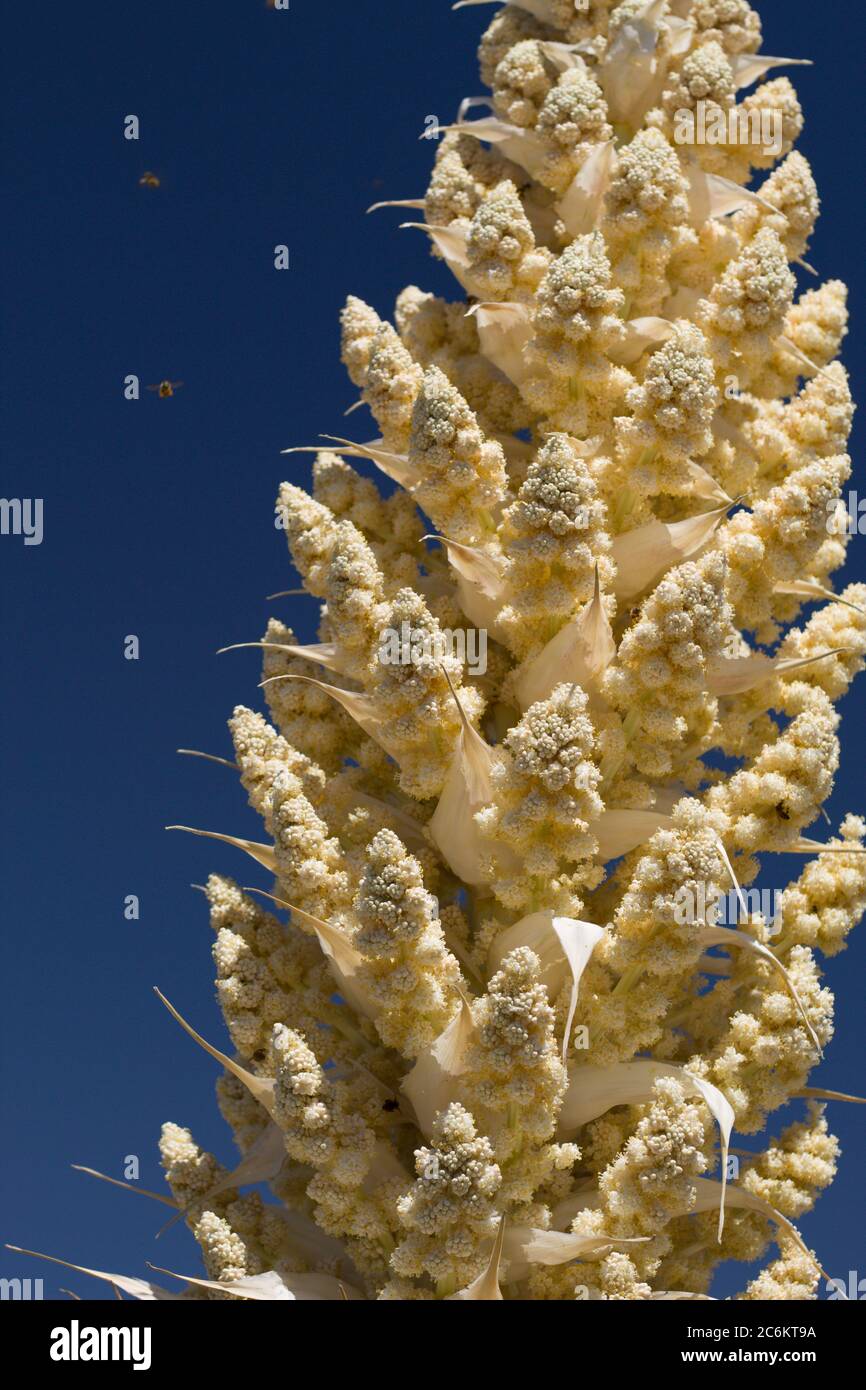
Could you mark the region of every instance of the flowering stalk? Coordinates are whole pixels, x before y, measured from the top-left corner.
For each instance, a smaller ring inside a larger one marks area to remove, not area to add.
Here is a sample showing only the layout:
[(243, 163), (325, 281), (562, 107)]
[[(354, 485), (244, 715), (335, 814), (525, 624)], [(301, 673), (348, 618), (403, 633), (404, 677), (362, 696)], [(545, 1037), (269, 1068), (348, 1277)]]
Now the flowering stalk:
[[(227, 877), (208, 882), (218, 993), (231, 1041), (218, 1096), (243, 1158), (235, 1175), (222, 1171), (185, 1130), (166, 1125), (161, 1151), (174, 1202), (202, 1248), (207, 1277), (180, 1297), (645, 1299), (706, 1296), (717, 1263), (772, 1254), (744, 1298), (813, 1299), (822, 1271), (794, 1225), (834, 1176), (837, 1148), (809, 1073), (831, 1040), (833, 1003), (818, 958), (838, 952), (866, 904), (866, 822), (850, 815), (829, 845), (808, 839), (839, 764), (836, 703), (865, 662), (866, 586), (832, 592), (848, 535), (837, 524), (852, 407), (838, 352), (846, 327), (844, 287), (834, 280), (798, 295), (792, 265), (802, 263), (819, 208), (809, 164), (794, 148), (803, 120), (793, 85), (760, 50), (760, 21), (746, 0), (519, 0), (497, 11), (479, 46), (491, 113), (443, 128), (420, 226), (461, 287), (455, 303), (410, 286), (398, 297), (393, 325), (353, 297), (343, 312), (343, 362), (376, 423), (376, 438), (317, 452), (311, 494), (285, 483), (278, 498), (292, 560), (322, 610), (317, 644), (305, 647), (276, 620), (261, 641), (270, 720), (240, 707), (230, 722), (241, 783), (265, 825), (262, 844), (222, 837), (273, 873), (286, 922)], [(713, 906), (779, 852), (808, 856), (773, 922), (751, 913), (726, 935)], [(485, 663), (468, 664), (442, 635), (483, 628)], [(761, 1137), (774, 1110), (808, 1094), (801, 1117), (777, 1138)], [(354, 456), (397, 483), (386, 499), (350, 460)], [(731, 1131), (758, 1137), (741, 1174)], [(267, 1181), (278, 1206), (238, 1188)]]

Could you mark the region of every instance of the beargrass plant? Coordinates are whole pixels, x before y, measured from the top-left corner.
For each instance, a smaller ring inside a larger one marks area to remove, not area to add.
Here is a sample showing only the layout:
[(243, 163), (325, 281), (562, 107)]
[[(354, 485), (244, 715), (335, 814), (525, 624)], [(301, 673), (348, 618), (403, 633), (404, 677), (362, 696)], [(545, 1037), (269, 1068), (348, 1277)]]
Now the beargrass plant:
[[(281, 620), (270, 621), (260, 643), (267, 714), (239, 705), (230, 721), (238, 779), (264, 824), (260, 844), (206, 828), (229, 867), (246, 855), (266, 872), (267, 892), (215, 873), (207, 883), (219, 999), (230, 1040), (219, 1051), (162, 1001), (219, 1066), (218, 1101), (241, 1155), (229, 1172), (173, 1122), (160, 1138), (172, 1221), (184, 1219), (202, 1250), (204, 1276), (147, 1280), (88, 1270), (137, 1298), (572, 1300), (705, 1299), (720, 1261), (765, 1261), (740, 1298), (811, 1300), (824, 1273), (796, 1227), (834, 1177), (838, 1150), (824, 1111), (850, 1098), (808, 1084), (832, 1037), (833, 996), (822, 982), (821, 957), (838, 954), (866, 905), (865, 821), (849, 814), (835, 835), (818, 821), (839, 761), (837, 702), (865, 663), (866, 585), (832, 588), (849, 540), (843, 499), (852, 405), (839, 351), (846, 329), (845, 287), (834, 279), (797, 292), (819, 206), (810, 165), (795, 147), (803, 122), (787, 59), (762, 55), (760, 18), (745, 0), (517, 0), (496, 10), (478, 50), (487, 99), (471, 98), (439, 136), (427, 195), (395, 203), (458, 282), (451, 302), (411, 285), (398, 296), (391, 321), (354, 297), (342, 313), (342, 361), (378, 429), (375, 439), (314, 445), (312, 493), (285, 482), (277, 504), (293, 564), (321, 608), (318, 642), (304, 646)], [(758, 875), (784, 855), (798, 874), (767, 912)], [(797, 1116), (777, 1133), (773, 1115), (793, 1100)]]

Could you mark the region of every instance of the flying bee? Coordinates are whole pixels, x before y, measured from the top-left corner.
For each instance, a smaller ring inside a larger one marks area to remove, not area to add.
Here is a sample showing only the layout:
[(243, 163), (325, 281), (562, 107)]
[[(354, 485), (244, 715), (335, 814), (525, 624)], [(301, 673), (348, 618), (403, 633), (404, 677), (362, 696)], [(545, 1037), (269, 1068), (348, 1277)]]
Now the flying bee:
[(139, 186), (151, 188), (158, 188), (160, 185), (160, 180), (156, 174), (151, 171), (146, 171), (139, 180)]
[(174, 381), (165, 380), (156, 384), (148, 385), (146, 389), (157, 393), (160, 398), (170, 398), (184, 383), (181, 381)]

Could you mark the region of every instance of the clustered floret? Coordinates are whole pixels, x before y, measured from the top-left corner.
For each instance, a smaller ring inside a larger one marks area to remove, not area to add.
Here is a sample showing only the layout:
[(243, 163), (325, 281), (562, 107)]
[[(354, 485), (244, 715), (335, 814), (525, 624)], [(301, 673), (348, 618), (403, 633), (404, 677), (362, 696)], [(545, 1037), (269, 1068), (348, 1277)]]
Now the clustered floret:
[[(442, 131), (423, 212), (433, 254), (452, 268), (462, 292), (453, 304), (411, 285), (399, 295), (393, 325), (354, 296), (342, 312), (342, 358), (378, 437), (317, 455), (312, 494), (284, 483), (276, 507), (294, 566), (320, 606), (317, 640), (305, 647), (276, 619), (261, 643), (269, 718), (239, 706), (230, 723), (241, 784), (264, 824), (267, 844), (232, 841), (275, 875), (273, 912), (222, 876), (207, 882), (219, 997), (234, 1052), (218, 1093), (244, 1162), (228, 1174), (175, 1124), (162, 1132), (165, 1174), (217, 1287), (188, 1297), (244, 1296), (237, 1282), (274, 1271), (281, 1281), (324, 1279), (322, 1297), (640, 1300), (706, 1296), (719, 1261), (771, 1259), (740, 1296), (749, 1299), (813, 1299), (820, 1269), (794, 1226), (833, 1178), (839, 1149), (809, 1075), (833, 1035), (833, 996), (821, 980), (820, 956), (839, 953), (866, 906), (866, 821), (850, 814), (827, 845), (810, 837), (839, 763), (837, 702), (866, 663), (866, 585), (833, 593), (832, 576), (845, 559), (850, 391), (837, 355), (846, 330), (845, 288), (835, 279), (798, 294), (796, 275), (820, 210), (812, 173), (795, 144), (803, 114), (787, 77), (765, 78), (745, 97), (741, 75), (761, 46), (760, 19), (746, 0), (512, 1), (491, 22), (478, 53), (493, 115)], [(682, 146), (676, 129), (699, 109), (738, 120), (768, 112), (781, 120), (782, 142)], [(743, 899), (771, 855), (807, 856), (772, 922)], [(721, 1182), (731, 1128), (759, 1137), (776, 1109), (809, 1101), (778, 1139), (755, 1138), (738, 1177)], [(443, 645), (445, 630), (485, 631), (485, 669)], [(267, 1180), (278, 1208), (236, 1188)], [(738, 923), (719, 920), (719, 904), (739, 893)], [(397, 634), (402, 660), (384, 659), (386, 636)], [(390, 479), (384, 498), (370, 479), (377, 466)]]

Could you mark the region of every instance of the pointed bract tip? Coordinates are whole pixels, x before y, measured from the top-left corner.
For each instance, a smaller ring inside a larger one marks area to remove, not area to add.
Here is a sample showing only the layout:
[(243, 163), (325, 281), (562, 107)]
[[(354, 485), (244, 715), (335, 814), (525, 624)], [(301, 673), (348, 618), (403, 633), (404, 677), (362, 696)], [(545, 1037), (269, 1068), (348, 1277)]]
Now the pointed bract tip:
[(466, 714), (450, 676), (444, 664), (440, 661), (439, 665), (447, 683), (458, 710), (460, 716), (461, 722), (465, 728), (471, 729), (471, 724)]
[(288, 674), (280, 675), (266, 678), (258, 683), (258, 688), (263, 688), (271, 683), (283, 680), (289, 680), (308, 681), (315, 684), (309, 678), (288, 673)]
[(176, 754), (196, 757), (222, 765), (239, 772), (238, 764), (230, 760), (214, 755), (197, 750), (182, 748), (177, 748)]
[(389, 200), (377, 202), (369, 206), (365, 211), (369, 214), (375, 211), (387, 208), (398, 207), (409, 208), (419, 210), (424, 208), (425, 204), (425, 199), (407, 199), (403, 200)]

